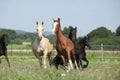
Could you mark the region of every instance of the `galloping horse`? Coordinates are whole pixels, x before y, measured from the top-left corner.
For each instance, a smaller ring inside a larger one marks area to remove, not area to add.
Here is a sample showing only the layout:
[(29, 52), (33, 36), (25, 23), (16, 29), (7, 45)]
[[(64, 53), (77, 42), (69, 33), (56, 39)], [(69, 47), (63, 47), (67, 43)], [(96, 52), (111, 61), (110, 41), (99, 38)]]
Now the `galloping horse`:
[[(57, 53), (58, 51), (58, 56), (60, 56), (62, 60), (65, 67), (68, 66), (67, 61), (65, 59), (66, 55), (68, 59), (68, 61), (69, 63), (71, 68), (69, 69), (73, 69), (73, 67), (72, 62), (76, 65), (77, 69), (78, 69), (75, 58), (74, 47), (74, 45), (72, 41), (64, 36), (62, 32), (60, 22), (60, 18), (57, 19), (59, 20), (55, 20), (53, 19), (54, 22), (52, 32), (53, 36), (55, 33), (57, 37), (56, 47)], [(72, 61), (71, 60), (72, 57)]]
[[(85, 36), (79, 43), (77, 40), (76, 35), (77, 31), (77, 27), (73, 28), (74, 27), (70, 27), (69, 38), (73, 41), (75, 50), (75, 54), (77, 63), (79, 68), (80, 68), (80, 64), (82, 68), (82, 69), (87, 67), (89, 62), (86, 57), (85, 46), (87, 46), (90, 50), (91, 47), (88, 36)], [(58, 66), (59, 64), (63, 66), (63, 62), (62, 64), (61, 59), (58, 55), (56, 55), (52, 62), (52, 64), (56, 64), (55, 65), (58, 70)], [(82, 64), (82, 60), (86, 61), (87, 62), (86, 65), (84, 65)]]
[[(90, 50), (91, 47), (90, 42), (88, 36), (86, 36), (81, 40), (78, 42), (76, 36), (77, 31), (77, 27), (73, 28), (74, 27), (70, 27), (70, 30), (69, 37), (73, 42), (75, 46), (76, 59), (78, 66), (79, 67), (80, 67), (79, 64), (80, 61), (80, 64), (82, 68), (82, 69), (87, 67), (89, 62), (86, 57), (85, 46), (87, 46)], [(86, 65), (84, 65), (82, 64), (82, 60), (86, 61)]]
[(89, 62), (86, 57), (85, 46), (86, 46), (90, 49), (91, 49), (90, 40), (89, 42), (89, 38), (90, 37), (86, 36), (81, 40), (79, 41), (80, 49), (80, 56), (79, 54), (80, 59), (86, 62), (86, 65), (82, 65), (82, 61), (81, 60), (80, 64), (82, 68), (87, 68), (87, 67), (89, 63)]
[(42, 62), (42, 57), (41, 57), (42, 55), (44, 59), (43, 63), (45, 69), (46, 67), (46, 58), (48, 55), (49, 63), (50, 64), (51, 64), (52, 58), (51, 54), (52, 54), (53, 45), (48, 41), (50, 40), (46, 38), (42, 35), (44, 27), (43, 25), (45, 24), (43, 22), (41, 23), (36, 22), (37, 28), (36, 26), (37, 30), (36, 28), (37, 32), (37, 37), (33, 43), (32, 46), (32, 50), (34, 54), (36, 57), (37, 58), (39, 59), (40, 66), (41, 68)]
[[(7, 55), (7, 52), (8, 40), (7, 41), (8, 38), (6, 34), (3, 34), (1, 38), (0, 39), (0, 56), (4, 55), (8, 63), (9, 68), (10, 67), (10, 63)], [(0, 58), (0, 62), (1, 64), (1, 60)]]

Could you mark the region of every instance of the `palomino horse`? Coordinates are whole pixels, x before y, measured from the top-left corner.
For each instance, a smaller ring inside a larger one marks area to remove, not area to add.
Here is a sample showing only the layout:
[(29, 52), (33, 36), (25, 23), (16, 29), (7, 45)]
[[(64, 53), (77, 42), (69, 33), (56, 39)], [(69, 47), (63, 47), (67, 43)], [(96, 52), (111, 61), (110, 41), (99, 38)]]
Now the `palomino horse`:
[[(76, 36), (77, 31), (77, 27), (73, 28), (74, 27), (70, 27), (70, 30), (69, 37), (73, 42), (75, 46), (76, 59), (78, 66), (79, 67), (80, 67), (79, 64), (80, 61), (80, 64), (82, 68), (82, 69), (87, 67), (89, 62), (86, 57), (85, 46), (87, 46), (90, 50), (91, 47), (90, 42), (88, 36), (86, 36), (81, 40), (78, 42)], [(84, 65), (82, 64), (82, 60), (86, 61), (86, 65)]]
[[(0, 39), (0, 56), (4, 55), (8, 63), (9, 68), (10, 67), (10, 63), (7, 55), (7, 48), (8, 44), (7, 35), (5, 34), (4, 33)], [(0, 62), (1, 64), (1, 60), (0, 58)]]
[[(68, 61), (69, 63), (71, 68), (69, 69), (73, 69), (73, 67), (72, 63), (73, 60), (73, 62), (76, 66), (78, 70), (77, 64), (75, 59), (74, 46), (73, 42), (69, 39), (64, 36), (62, 32), (60, 22), (60, 18), (57, 19), (59, 20), (54, 20), (53, 18), (54, 24), (53, 25), (52, 34), (56, 34), (57, 38), (56, 47), (57, 53), (58, 51), (58, 56), (60, 56), (62, 60), (65, 67), (69, 65), (67, 65), (67, 61), (65, 59), (66, 55), (68, 59)], [(71, 60), (71, 57), (72, 58), (72, 62)]]
[(37, 30), (36, 28), (37, 32), (37, 37), (33, 43), (32, 46), (32, 50), (34, 54), (36, 57), (37, 58), (39, 59), (40, 67), (42, 64), (42, 57), (41, 57), (42, 55), (44, 59), (43, 62), (44, 68), (46, 68), (46, 58), (48, 55), (49, 63), (50, 65), (52, 60), (51, 52), (52, 54), (53, 45), (48, 41), (50, 40), (46, 38), (42, 35), (44, 26), (42, 25), (44, 25), (43, 22), (41, 23), (36, 22), (37, 28), (36, 26)]

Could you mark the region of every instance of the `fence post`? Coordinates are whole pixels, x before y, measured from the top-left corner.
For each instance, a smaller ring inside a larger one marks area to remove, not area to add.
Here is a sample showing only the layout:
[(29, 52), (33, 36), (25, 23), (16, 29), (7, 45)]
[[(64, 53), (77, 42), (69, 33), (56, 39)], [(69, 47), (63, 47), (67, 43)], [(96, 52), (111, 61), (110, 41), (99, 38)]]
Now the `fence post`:
[(101, 56), (103, 61), (104, 52), (103, 51), (103, 43), (101, 43), (101, 53), (102, 55)]
[(11, 57), (13, 55), (12, 50), (12, 39), (11, 42)]

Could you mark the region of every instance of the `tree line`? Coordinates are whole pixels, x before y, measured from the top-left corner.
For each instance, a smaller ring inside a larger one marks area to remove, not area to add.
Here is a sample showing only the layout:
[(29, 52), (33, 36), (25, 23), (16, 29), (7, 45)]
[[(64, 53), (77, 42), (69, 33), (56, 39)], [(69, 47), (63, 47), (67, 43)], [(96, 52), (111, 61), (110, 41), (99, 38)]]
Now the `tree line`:
[(12, 42), (14, 44), (22, 44), (22, 42), (31, 42), (35, 39), (36, 35), (37, 34), (23, 31), (16, 30), (6, 29), (0, 28), (0, 36), (2, 36), (2, 34), (7, 34), (8, 36), (8, 42), (11, 43)]
[[(118, 29), (117, 27), (116, 32), (113, 32), (105, 27), (101, 26), (103, 27), (99, 27), (93, 30), (86, 35), (88, 35), (90, 39), (91, 45), (100, 45), (102, 43), (105, 45), (113, 45), (120, 46), (120, 26), (118, 26)], [(0, 28), (0, 36), (5, 33), (6, 34), (8, 35), (9, 41), (10, 43), (12, 40), (12, 43), (17, 44), (22, 44), (22, 42), (33, 42), (33, 41), (36, 37), (37, 36), (36, 33), (18, 31), (9, 29), (4, 29)], [(56, 42), (56, 37), (50, 34), (46, 36), (46, 37), (50, 39), (50, 43), (51, 41), (55, 46)], [(69, 28), (70, 26), (66, 27), (64, 27), (63, 32), (66, 37), (68, 37), (69, 33)], [(79, 36), (81, 37), (78, 37), (78, 41), (82, 39), (84, 37)]]

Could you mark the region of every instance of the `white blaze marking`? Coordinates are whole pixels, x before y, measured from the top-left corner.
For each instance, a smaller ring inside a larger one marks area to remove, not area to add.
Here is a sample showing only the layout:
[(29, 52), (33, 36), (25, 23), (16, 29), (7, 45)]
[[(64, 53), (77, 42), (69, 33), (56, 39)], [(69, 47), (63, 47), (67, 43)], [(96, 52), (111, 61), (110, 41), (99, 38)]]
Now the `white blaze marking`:
[(56, 21), (53, 25), (52, 34), (55, 34), (56, 27), (58, 23)]

